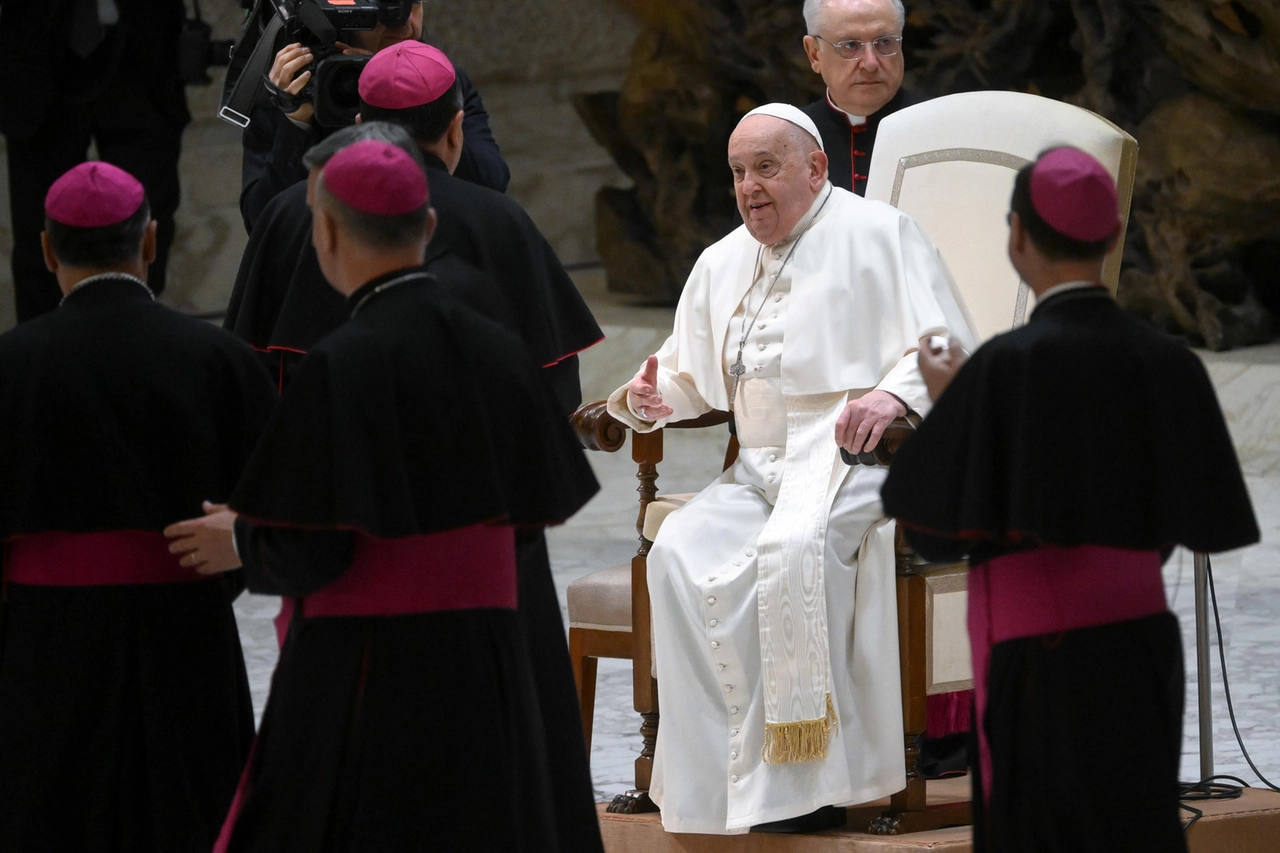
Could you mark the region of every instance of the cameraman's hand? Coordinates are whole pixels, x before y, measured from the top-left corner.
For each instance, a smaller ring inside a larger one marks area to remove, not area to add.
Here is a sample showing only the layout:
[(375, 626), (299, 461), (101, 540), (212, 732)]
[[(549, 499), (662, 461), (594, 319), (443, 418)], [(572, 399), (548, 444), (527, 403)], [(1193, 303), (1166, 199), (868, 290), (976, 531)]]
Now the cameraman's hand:
[[(271, 83), (292, 95), (297, 95), (307, 84), (311, 77), (311, 70), (302, 70), (313, 61), (311, 50), (298, 42), (286, 46), (278, 52), (268, 75)], [(310, 124), (314, 113), (313, 104), (307, 103), (294, 112), (286, 115), (289, 119)]]
[(335, 41), (335, 47), (342, 51), (343, 55), (373, 55), (372, 51), (348, 45), (339, 41)]

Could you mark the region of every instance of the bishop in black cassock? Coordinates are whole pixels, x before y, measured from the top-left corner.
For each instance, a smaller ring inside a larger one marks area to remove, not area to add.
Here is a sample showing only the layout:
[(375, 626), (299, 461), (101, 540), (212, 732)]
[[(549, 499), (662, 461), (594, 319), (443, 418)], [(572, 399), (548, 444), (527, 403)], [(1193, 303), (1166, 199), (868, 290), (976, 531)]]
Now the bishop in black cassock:
[(315, 187), (315, 242), (322, 271), (346, 296), (350, 320), (313, 349), (293, 379), (233, 498), (237, 543), (251, 589), (299, 598), (250, 766), (217, 850), (260, 851), (512, 850), (545, 853), (600, 849), (589, 789), (583, 801), (590, 824), (565, 826), (543, 722), (526, 627), (518, 610), (517, 528), (562, 522), (597, 490), (589, 466), (518, 337), (451, 297), (421, 265), (430, 214), (424, 173), (407, 152), (384, 142), (366, 139), (331, 157)]
[(1097, 161), (1074, 148), (1050, 151), (1018, 174), (1012, 202), (1010, 255), (1015, 267), (1039, 301), (1027, 325), (989, 340), (956, 372), (960, 357), (922, 345), (921, 364), (938, 404), (896, 457), (882, 493), (886, 510), (903, 524), (912, 547), (929, 560), (969, 556), (969, 628), (974, 666), (979, 748), (975, 789), (975, 850), (991, 852), (1113, 850), (1158, 853), (1187, 850), (1177, 807), (1184, 682), (1180, 631), (1166, 604), (1160, 568), (1174, 546), (1213, 553), (1257, 542), (1259, 533), (1243, 478), (1209, 378), (1195, 354), (1119, 308), (1099, 281), (1103, 258), (1120, 233), (1114, 182)]
[[(558, 411), (567, 416), (581, 401), (576, 354), (604, 337), (583, 300), (547, 242), (523, 210), (508, 197), (450, 175), (461, 145), (457, 94), (448, 59), (432, 46), (407, 43), (374, 56), (361, 75), (362, 117), (380, 119), (338, 132), (308, 153), (312, 182), (335, 151), (362, 137), (410, 141), (401, 127), (387, 127), (386, 120), (409, 129), (426, 162), (433, 203), (440, 219), (424, 260), (439, 286), (519, 335), (550, 389)], [(262, 351), (286, 387), (303, 356), (350, 316), (345, 300), (324, 281), (310, 237), (312, 222), (305, 185), (298, 185), (276, 197), (250, 239), (228, 311), (227, 327)], [(600, 848), (591, 799), (591, 780), (559, 602), (555, 591), (545, 539), (540, 528), (519, 531), (520, 608), (537, 674), (538, 695), (546, 734), (557, 757), (555, 806), (562, 831), (584, 852)]]
[(823, 97), (803, 109), (819, 128), (828, 160), (829, 179), (833, 184), (863, 196), (879, 123), (887, 116), (922, 99), (916, 94), (901, 87), (904, 71), (901, 43), (904, 23), (900, 5), (891, 0), (820, 0), (805, 4), (807, 32), (803, 43), (812, 68), (821, 75), (828, 89)]
[(275, 390), (251, 349), (225, 332), (156, 304), (144, 278), (157, 240), (141, 184), (114, 166), (94, 161), (74, 168), (48, 190), (45, 257), (65, 294), (61, 307), (0, 336), (0, 537), (3, 541), (4, 596), (0, 603), (0, 850), (102, 850), (206, 853), (216, 838), (253, 736), (253, 713), (232, 604), (232, 578), (204, 576), (169, 554), (163, 527), (200, 511), (203, 499), (227, 500), (275, 403)]

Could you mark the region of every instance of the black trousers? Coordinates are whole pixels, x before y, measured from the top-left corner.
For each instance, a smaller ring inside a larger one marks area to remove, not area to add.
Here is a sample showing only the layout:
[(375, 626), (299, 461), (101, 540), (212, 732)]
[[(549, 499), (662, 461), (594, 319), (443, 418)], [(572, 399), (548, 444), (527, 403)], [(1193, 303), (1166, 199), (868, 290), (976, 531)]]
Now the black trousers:
[(44, 199), (51, 184), (64, 173), (86, 159), (91, 140), (96, 143), (99, 158), (131, 173), (144, 185), (157, 226), (157, 256), (149, 271), (148, 283), (157, 295), (165, 286), (167, 258), (175, 233), (174, 217), (180, 198), (178, 167), (183, 127), (164, 114), (132, 86), (113, 83), (91, 101), (84, 103), (54, 102), (34, 135), (7, 139), (11, 220), (14, 244), (11, 262), (18, 323), (55, 309), (62, 298), (54, 276), (45, 266), (39, 237), (44, 228)]

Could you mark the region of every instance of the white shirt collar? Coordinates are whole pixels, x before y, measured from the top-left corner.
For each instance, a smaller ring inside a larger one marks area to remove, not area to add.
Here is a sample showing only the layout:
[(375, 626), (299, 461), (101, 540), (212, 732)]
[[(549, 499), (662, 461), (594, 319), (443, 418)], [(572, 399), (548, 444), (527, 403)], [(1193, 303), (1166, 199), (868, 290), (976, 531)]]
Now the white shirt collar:
[(82, 290), (85, 286), (105, 280), (128, 280), (140, 285), (147, 293), (150, 298), (155, 302), (155, 295), (146, 282), (142, 279), (127, 273), (114, 271), (96, 274), (85, 278), (76, 283), (72, 288), (63, 295), (59, 302), (59, 308), (73, 294)]
[(1057, 295), (1064, 292), (1098, 286), (1098, 282), (1082, 280), (1061, 283), (1054, 286), (1037, 297), (1037, 304), (1041, 304), (1053, 296)]
[(855, 115), (844, 110), (837, 106), (831, 98), (829, 88), (826, 94), (827, 102), (831, 108), (844, 115), (852, 126), (856, 126), (864, 124), (868, 120), (866, 116)]

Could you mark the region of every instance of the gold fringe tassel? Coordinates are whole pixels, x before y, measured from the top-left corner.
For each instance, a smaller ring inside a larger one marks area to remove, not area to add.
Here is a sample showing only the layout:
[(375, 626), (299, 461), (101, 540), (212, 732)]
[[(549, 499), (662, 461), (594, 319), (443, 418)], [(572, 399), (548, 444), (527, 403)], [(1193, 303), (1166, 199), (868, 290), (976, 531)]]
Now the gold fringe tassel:
[(838, 722), (830, 694), (826, 694), (826, 714), (823, 718), (785, 723), (766, 723), (766, 727), (762, 757), (765, 762), (771, 764), (802, 763), (826, 758), (830, 736), (837, 728)]

